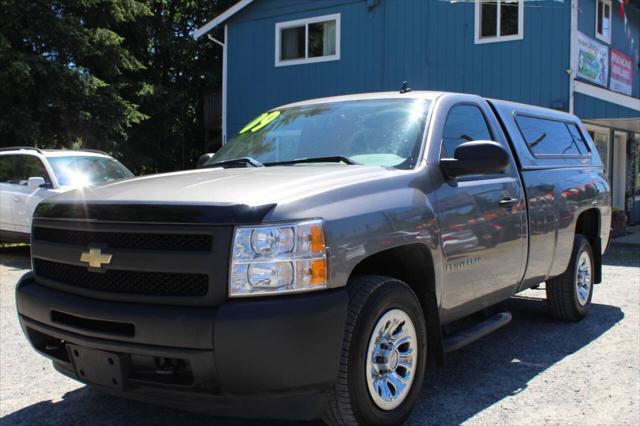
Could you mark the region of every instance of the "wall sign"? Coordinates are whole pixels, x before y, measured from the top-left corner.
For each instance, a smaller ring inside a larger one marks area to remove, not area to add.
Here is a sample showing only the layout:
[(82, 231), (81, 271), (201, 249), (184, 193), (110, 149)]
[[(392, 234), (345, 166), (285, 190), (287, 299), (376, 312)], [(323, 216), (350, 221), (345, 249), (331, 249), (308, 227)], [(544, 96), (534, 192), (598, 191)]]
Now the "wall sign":
[(614, 91), (622, 93), (631, 96), (632, 92), (633, 71), (632, 58), (615, 49), (611, 49), (611, 75), (609, 88)]
[(577, 76), (603, 86), (607, 87), (609, 70), (609, 48), (605, 45), (598, 42), (578, 32), (578, 63)]

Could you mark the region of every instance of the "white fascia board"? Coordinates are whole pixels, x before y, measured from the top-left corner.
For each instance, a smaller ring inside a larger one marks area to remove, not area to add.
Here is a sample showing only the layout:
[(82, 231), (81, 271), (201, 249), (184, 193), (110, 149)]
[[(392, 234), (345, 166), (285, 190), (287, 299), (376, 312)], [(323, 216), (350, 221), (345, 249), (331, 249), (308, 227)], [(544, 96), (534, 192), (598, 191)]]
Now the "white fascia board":
[(241, 0), (233, 6), (204, 25), (196, 30), (192, 35), (194, 39), (198, 39), (210, 31), (253, 2), (253, 0)]
[(640, 99), (622, 94), (600, 87), (580, 81), (575, 81), (575, 92), (589, 96), (611, 103), (640, 112)]

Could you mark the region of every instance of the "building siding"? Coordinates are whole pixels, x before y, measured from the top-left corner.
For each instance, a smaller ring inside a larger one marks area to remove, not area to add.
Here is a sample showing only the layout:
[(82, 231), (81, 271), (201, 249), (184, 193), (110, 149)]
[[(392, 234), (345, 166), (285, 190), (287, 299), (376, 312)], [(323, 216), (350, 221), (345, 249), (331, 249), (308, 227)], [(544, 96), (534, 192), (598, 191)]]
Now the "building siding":
[[(278, 105), (303, 99), (372, 91), (399, 90), (402, 81), (407, 80), (412, 88), (422, 90), (440, 90), (464, 92), (568, 110), (570, 31), (570, 1), (559, 2), (555, 1), (525, 2), (524, 40), (474, 45), (474, 4), (469, 2), (380, 0), (377, 6), (370, 8), (367, 1), (258, 0), (228, 21), (228, 134), (233, 135), (248, 121), (261, 112)], [(341, 59), (337, 61), (279, 67), (275, 67), (275, 25), (279, 22), (322, 15), (341, 13)]]
[(583, 119), (632, 118), (636, 118), (640, 117), (640, 112), (612, 103), (608, 102), (586, 95), (579, 93), (575, 93), (575, 109), (574, 113), (579, 117)]

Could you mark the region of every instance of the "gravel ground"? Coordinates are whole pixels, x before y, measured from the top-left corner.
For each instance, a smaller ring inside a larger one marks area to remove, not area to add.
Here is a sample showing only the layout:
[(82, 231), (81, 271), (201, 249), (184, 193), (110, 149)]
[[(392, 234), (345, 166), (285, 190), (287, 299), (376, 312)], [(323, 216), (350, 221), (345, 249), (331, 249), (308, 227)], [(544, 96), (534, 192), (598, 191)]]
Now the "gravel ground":
[[(543, 290), (532, 290), (510, 301), (514, 322), (497, 332), (447, 357), (447, 367), (429, 373), (420, 398), (408, 424), (501, 424), (534, 425), (544, 424), (615, 425), (640, 424), (640, 249), (612, 249), (605, 257), (604, 284), (596, 287), (592, 309), (588, 317), (580, 323), (561, 323), (550, 320), (546, 315)], [(0, 249), (0, 422), (3, 426), (41, 424), (142, 425), (205, 424), (248, 425), (257, 422), (226, 419), (216, 419), (123, 400), (102, 394), (55, 372), (49, 362), (32, 350), (19, 329), (14, 303), (14, 285), (29, 264), (27, 248)]]

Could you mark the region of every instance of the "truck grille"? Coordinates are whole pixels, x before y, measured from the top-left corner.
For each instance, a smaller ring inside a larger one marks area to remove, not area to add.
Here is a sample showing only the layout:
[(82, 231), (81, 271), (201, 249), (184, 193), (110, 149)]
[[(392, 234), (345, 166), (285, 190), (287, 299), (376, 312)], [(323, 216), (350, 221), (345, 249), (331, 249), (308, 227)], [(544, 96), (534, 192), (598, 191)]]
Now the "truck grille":
[(147, 234), (137, 233), (107, 232), (83, 231), (51, 228), (37, 227), (33, 230), (34, 239), (51, 242), (86, 246), (90, 244), (105, 244), (112, 248), (144, 250), (166, 250), (189, 251), (207, 251), (211, 250), (212, 240), (211, 235), (187, 234), (161, 234), (151, 233)]
[[(31, 249), (34, 277), (37, 284), (89, 298), (124, 302), (174, 305), (205, 306), (217, 306), (225, 301), (228, 278), (228, 266), (233, 227), (229, 225), (138, 223), (107, 222), (34, 218)], [(92, 248), (112, 256), (98, 270), (91, 268), (81, 259)]]
[(91, 272), (85, 267), (53, 262), (41, 259), (34, 259), (33, 265), (36, 275), (52, 280), (65, 283), (75, 287), (104, 292), (146, 295), (186, 297), (200, 297), (207, 294), (208, 286), (208, 276), (204, 274), (145, 272), (141, 272), (117, 270), (107, 270), (103, 272)]

